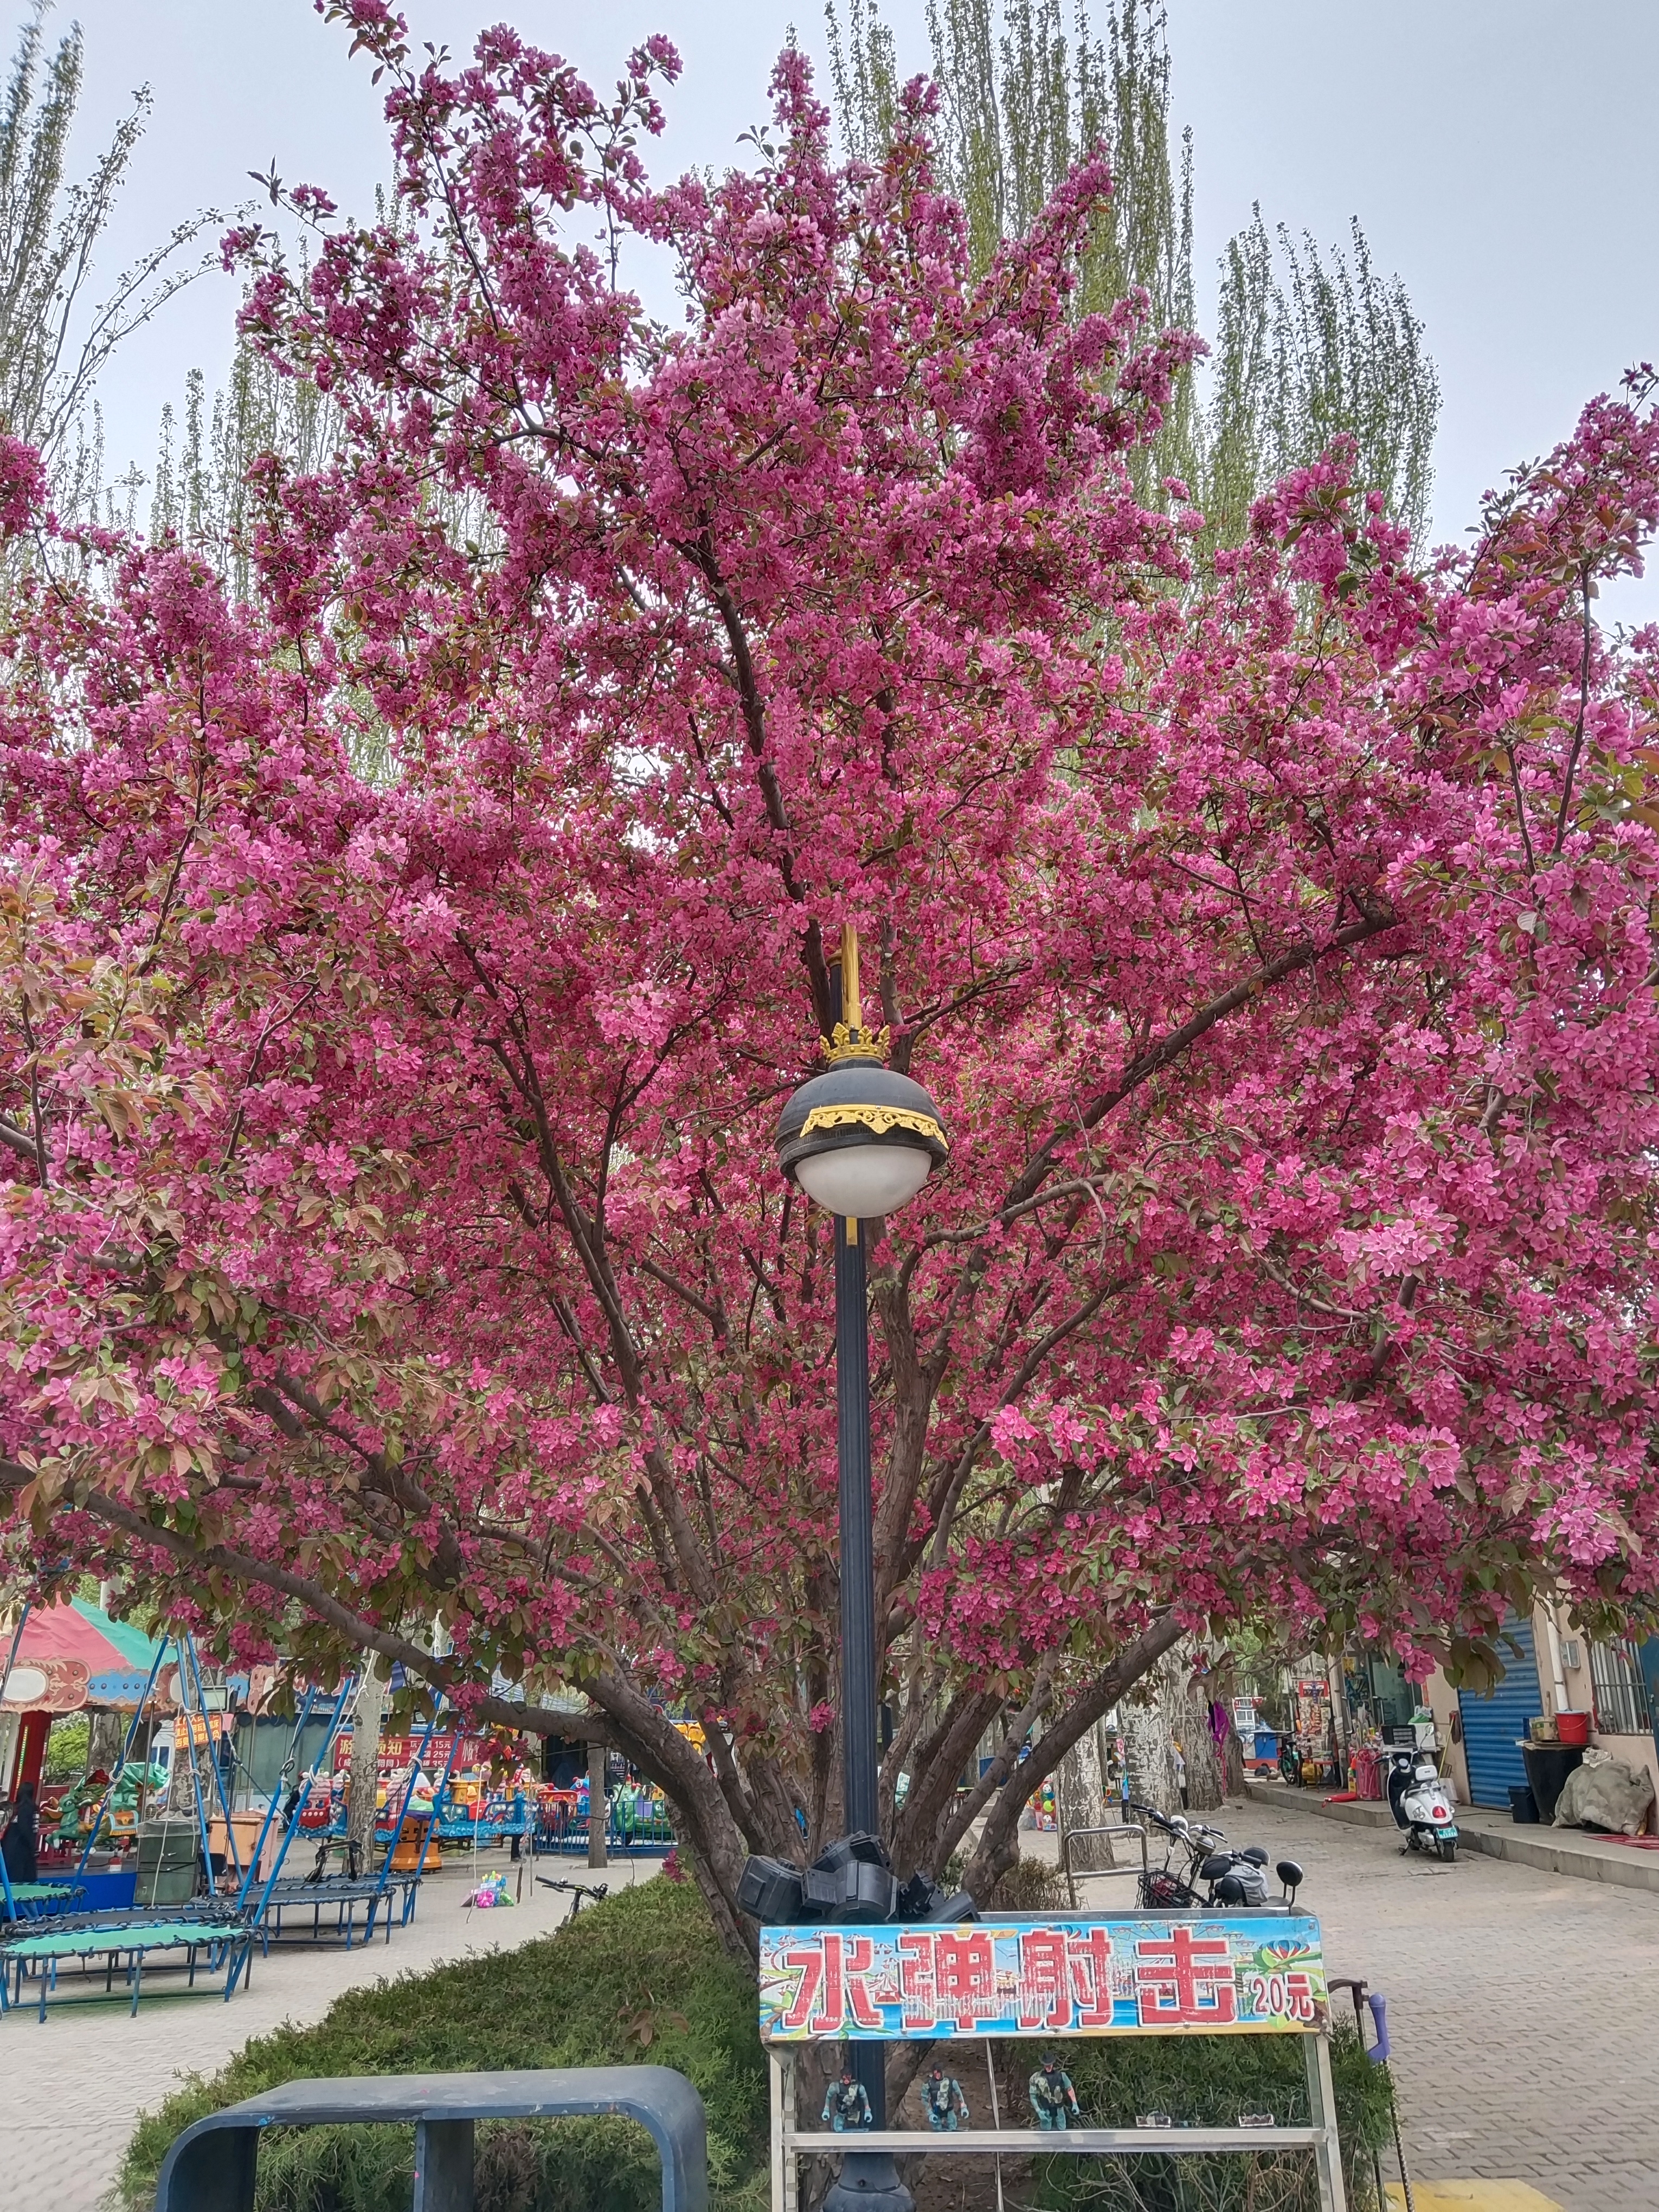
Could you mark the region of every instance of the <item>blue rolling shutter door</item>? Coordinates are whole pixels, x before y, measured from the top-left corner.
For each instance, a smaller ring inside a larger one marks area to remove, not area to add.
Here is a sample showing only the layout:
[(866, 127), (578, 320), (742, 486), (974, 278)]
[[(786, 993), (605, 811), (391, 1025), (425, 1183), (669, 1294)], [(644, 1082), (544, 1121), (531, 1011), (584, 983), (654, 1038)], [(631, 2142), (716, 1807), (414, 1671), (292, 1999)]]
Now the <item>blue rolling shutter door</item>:
[(1517, 1656), (1501, 1638), (1497, 1646), (1506, 1671), (1491, 1695), (1480, 1698), (1465, 1690), (1460, 1692), (1460, 1706), (1472, 1800), (1475, 1805), (1508, 1808), (1510, 1786), (1524, 1784), (1528, 1779), (1518, 1741), (1527, 1735), (1528, 1721), (1542, 1710), (1531, 1621), (1512, 1616), (1504, 1623), (1504, 1634), (1521, 1647)]

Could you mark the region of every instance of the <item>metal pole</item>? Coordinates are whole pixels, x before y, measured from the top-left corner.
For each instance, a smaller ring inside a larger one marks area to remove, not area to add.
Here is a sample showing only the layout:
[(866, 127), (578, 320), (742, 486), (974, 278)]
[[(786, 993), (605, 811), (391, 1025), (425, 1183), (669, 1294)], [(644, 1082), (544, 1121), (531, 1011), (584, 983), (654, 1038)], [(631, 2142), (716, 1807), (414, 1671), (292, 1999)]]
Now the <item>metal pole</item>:
[[(840, 1564), (841, 1699), (845, 1827), (848, 1833), (877, 1833), (878, 1723), (866, 1250), (860, 1223), (836, 1219), (836, 1267)], [(870, 2100), (873, 2128), (885, 2126), (884, 2045), (860, 2040), (849, 2045), (856, 2070)]]
[[(185, 1640), (197, 1687), (198, 1700), (206, 1733), (210, 1767), (214, 1778), (216, 1793), (226, 1829), (226, 1856), (228, 1861), (240, 1893), (241, 1887), (242, 1867), (232, 1819), (230, 1796), (227, 1794), (219, 1762), (215, 1733), (205, 1705), (205, 1693), (198, 1653), (192, 1637), (187, 1635)], [(228, 1706), (222, 1717), (229, 1721), (230, 1716)]]
[(876, 1833), (878, 1749), (876, 1649), (866, 1255), (860, 1223), (837, 1220), (836, 1252), (842, 1750), (847, 1832)]
[(588, 1864), (591, 1869), (604, 1869), (607, 1864), (606, 1829), (608, 1813), (606, 1785), (607, 1749), (602, 1741), (590, 1741), (588, 1753), (588, 1771), (590, 1806), (588, 1823)]
[[(845, 1832), (878, 1834), (878, 1686), (875, 1606), (866, 1238), (869, 1224), (837, 1217), (835, 1237), (842, 1735)], [(838, 2177), (824, 2197), (823, 2212), (913, 2212), (914, 2198), (898, 2177), (890, 2153), (859, 2153), (853, 2136)], [(832, 1017), (862, 1034), (857, 932), (849, 925), (842, 931), (842, 959), (832, 967)], [(872, 2131), (886, 2126), (885, 2045), (858, 2039), (847, 2045), (855, 2074), (869, 2100)]]
[[(0, 1708), (3, 1708), (3, 1702), (33, 1601), (25, 1601), (21, 1609), (6, 1656), (3, 1671), (0, 1671)], [(3, 1794), (9, 1800), (12, 1793), (11, 1776), (8, 1772), (3, 1782)], [(21, 1747), (22, 1715), (18, 1716), (18, 1743)], [(7, 1895), (9, 1901), (9, 1890), (8, 1886)]]
[(137, 1732), (146, 1710), (170, 1641), (164, 1638), (158, 1644), (143, 1692), (125, 1739), (120, 1759), (94, 1814), (93, 1824), (76, 1869), (76, 1875), (83, 1872), (121, 1772), (131, 1755)]
[[(392, 1859), (402, 1836), (417, 1774), (422, 1765), (444, 1700), (441, 1692), (411, 1760), (403, 1796), (374, 1892), (377, 1900), (384, 1889), (391, 1870)], [(454, 1728), (449, 1760), (445, 1766), (444, 1778), (446, 1784), (459, 1741), (462, 1720), (459, 1712), (454, 1717)], [(371, 1816), (368, 1830), (369, 1847), (372, 1851), (376, 1835), (376, 1823)], [(378, 1796), (378, 1780), (369, 1785)], [(434, 1820), (436, 1816), (436, 1796), (434, 1793)]]
[(0, 1701), (3, 1700), (24, 1631), (32, 1607), (32, 1601), (25, 1601), (21, 1609), (8, 1651), (3, 1670), (0, 1672)]
[[(842, 1733), (846, 1832), (878, 1833), (878, 1686), (875, 1612), (866, 1245), (868, 1224), (838, 1218), (836, 1236)], [(839, 2177), (824, 2198), (823, 2212), (912, 2212), (914, 2202), (888, 2153), (860, 2153), (852, 2136)], [(846, 2046), (869, 2101), (872, 2131), (886, 2127), (885, 2045), (858, 2039)]]
[(309, 1800), (311, 1790), (331, 1753), (356, 1684), (355, 1674), (345, 1675), (337, 1691), (325, 1739), (309, 1770), (301, 1778), (293, 1811), (285, 1819), (284, 1832), (270, 1870), (265, 1878), (252, 1913), (252, 1925), (260, 1927), (290, 1845)]
[[(239, 1911), (245, 1906), (249, 1891), (256, 1877), (258, 1866), (283, 1793), (283, 1776), (288, 1764), (285, 1760), (271, 1792), (264, 1817), (252, 1851), (246, 1873), (240, 1884), (235, 1900)], [(315, 1685), (308, 1683), (301, 1712), (294, 1730), (290, 1754), (297, 1767), (297, 1757), (305, 1727), (308, 1723), (315, 1694)], [(257, 1732), (258, 1716), (254, 1715), (254, 1725)]]

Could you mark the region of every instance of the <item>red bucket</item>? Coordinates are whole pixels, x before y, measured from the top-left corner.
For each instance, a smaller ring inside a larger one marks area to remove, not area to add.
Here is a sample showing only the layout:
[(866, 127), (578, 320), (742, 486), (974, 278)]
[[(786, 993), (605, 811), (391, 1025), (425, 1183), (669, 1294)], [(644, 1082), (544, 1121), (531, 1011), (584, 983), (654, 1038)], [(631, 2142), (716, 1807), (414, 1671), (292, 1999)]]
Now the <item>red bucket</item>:
[(1589, 1740), (1592, 1715), (1588, 1711), (1563, 1710), (1557, 1714), (1559, 1741), (1565, 1746), (1587, 1746)]

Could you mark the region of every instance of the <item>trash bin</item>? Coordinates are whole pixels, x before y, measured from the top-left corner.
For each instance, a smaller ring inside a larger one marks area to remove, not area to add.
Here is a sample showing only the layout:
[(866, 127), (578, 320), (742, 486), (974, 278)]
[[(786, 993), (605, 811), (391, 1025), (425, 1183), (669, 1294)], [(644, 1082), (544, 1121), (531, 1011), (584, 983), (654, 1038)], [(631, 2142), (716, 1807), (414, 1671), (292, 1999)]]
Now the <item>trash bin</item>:
[(1556, 1744), (1543, 1745), (1523, 1742), (1521, 1746), (1522, 1756), (1540, 1824), (1549, 1825), (1553, 1822), (1556, 1803), (1568, 1775), (1583, 1763), (1584, 1753), (1579, 1747)]
[(201, 1839), (195, 1821), (180, 1817), (147, 1822), (139, 1826), (137, 1840), (137, 1869), (134, 1903), (140, 1906), (167, 1906), (188, 1903), (197, 1893)]
[(1510, 1804), (1512, 1822), (1522, 1825), (1537, 1825), (1539, 1820), (1539, 1811), (1530, 1784), (1510, 1785), (1508, 1792)]

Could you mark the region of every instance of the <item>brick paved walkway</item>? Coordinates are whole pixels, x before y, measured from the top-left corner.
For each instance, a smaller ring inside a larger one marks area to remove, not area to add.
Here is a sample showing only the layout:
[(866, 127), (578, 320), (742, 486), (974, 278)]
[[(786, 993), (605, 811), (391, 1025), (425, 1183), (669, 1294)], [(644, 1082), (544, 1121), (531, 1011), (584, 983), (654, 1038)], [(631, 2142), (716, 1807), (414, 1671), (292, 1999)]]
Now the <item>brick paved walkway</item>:
[[(1387, 1993), (1409, 2156), (1421, 2178), (1516, 2177), (1573, 2212), (1653, 2212), (1659, 2204), (1659, 1898), (1477, 1856), (1446, 1868), (1402, 1859), (1389, 1836), (1254, 1803), (1224, 1816), (1232, 1838), (1297, 1856), (1308, 1870), (1301, 1900), (1322, 1920), (1332, 1972), (1361, 1975)], [(145, 2004), (135, 2021), (112, 2009), (0, 2023), (0, 2197), (59, 2212), (96, 2212), (137, 2112), (161, 2101), (180, 2071), (213, 2071), (230, 2047), (285, 2019), (314, 2020), (344, 1987), (544, 1933), (562, 1913), (564, 1900), (544, 1890), (499, 1920), (463, 1916), (464, 1875), (459, 1869), (426, 1886), (416, 1923), (368, 1954), (289, 1948), (257, 1963), (252, 1990), (232, 2001)], [(1090, 1901), (1105, 1908), (1112, 1886), (1098, 1885)]]
[[(1408, 2155), (1415, 2176), (1521, 2178), (1572, 2212), (1655, 2212), (1659, 2206), (1659, 1897), (1474, 1855), (1447, 1868), (1400, 1857), (1395, 1838), (1254, 1803), (1223, 1815), (1231, 1839), (1298, 1858), (1308, 1872), (1300, 1900), (1322, 1920), (1329, 1970), (1363, 1977), (1386, 1993)], [(1095, 1888), (1103, 1907), (1108, 1884)]]
[[(336, 1996), (349, 1987), (495, 1948), (507, 1949), (555, 1928), (568, 1906), (567, 1897), (532, 1887), (526, 1867), (524, 1902), (511, 1911), (484, 1915), (463, 1910), (469, 1872), (463, 1863), (423, 1883), (415, 1922), (368, 1951), (284, 1943), (255, 1961), (252, 1988), (230, 1999), (143, 1999), (136, 2018), (118, 2006), (51, 2013), (43, 2025), (31, 2014), (11, 2013), (0, 2024), (0, 2202), (52, 2212), (95, 2212), (111, 2184), (138, 2112), (159, 2106), (184, 2073), (213, 2074), (241, 2043), (289, 2020), (303, 2025), (321, 2016)], [(642, 1861), (590, 1877), (573, 1862), (556, 1866), (543, 1861), (544, 1871), (616, 1885), (648, 1877), (656, 1863)], [(502, 1854), (490, 1854), (485, 1868), (507, 1864)]]

